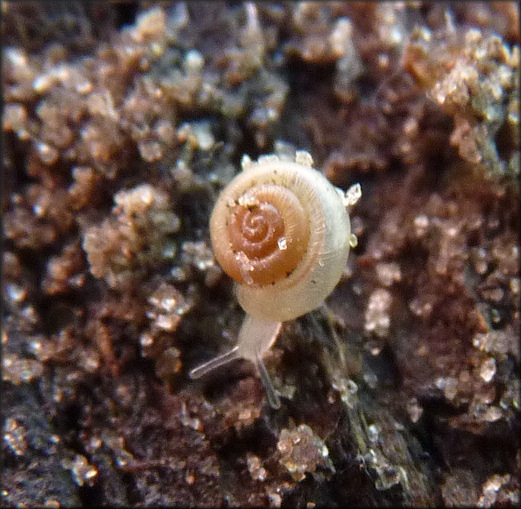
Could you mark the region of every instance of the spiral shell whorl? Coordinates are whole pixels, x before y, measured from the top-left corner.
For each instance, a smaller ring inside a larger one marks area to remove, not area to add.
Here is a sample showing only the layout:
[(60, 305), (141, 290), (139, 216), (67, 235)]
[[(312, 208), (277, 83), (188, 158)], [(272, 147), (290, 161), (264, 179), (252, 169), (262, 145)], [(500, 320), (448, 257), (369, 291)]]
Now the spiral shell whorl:
[(218, 258), (224, 270), (238, 283), (266, 285), (274, 283), (289, 275), (298, 265), (306, 250), (309, 239), (309, 226), (304, 209), (295, 195), (289, 189), (279, 185), (266, 184), (250, 189), (236, 200), (236, 205), (230, 208), (230, 216), (227, 222), (227, 230), (232, 257), (223, 255)]

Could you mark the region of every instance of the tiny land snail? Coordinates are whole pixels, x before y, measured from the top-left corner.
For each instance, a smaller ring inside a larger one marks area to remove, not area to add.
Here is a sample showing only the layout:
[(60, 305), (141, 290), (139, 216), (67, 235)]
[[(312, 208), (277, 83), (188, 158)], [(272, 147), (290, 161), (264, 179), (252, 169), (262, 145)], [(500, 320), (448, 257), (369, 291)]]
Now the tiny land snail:
[(309, 153), (298, 150), (294, 161), (284, 160), (275, 155), (262, 156), (255, 162), (245, 155), (242, 160), (242, 172), (233, 179), (219, 196), (210, 219), (210, 234), (215, 256), (224, 271), (236, 281), (236, 292), (239, 303), (247, 313), (240, 330), (236, 347), (193, 369), (190, 373), (191, 378), (197, 378), (222, 365), (238, 358), (244, 358), (253, 362), (266, 390), (270, 405), (276, 409), (281, 403), (261, 358), (274, 342), (283, 322), (294, 319), (318, 307), (337, 285), (345, 267), (350, 247), (356, 246), (356, 236), (351, 233), (349, 216), (345, 207), (356, 204), (361, 194), (360, 185), (356, 184), (345, 193), (331, 184), (320, 172), (312, 168), (313, 161)]

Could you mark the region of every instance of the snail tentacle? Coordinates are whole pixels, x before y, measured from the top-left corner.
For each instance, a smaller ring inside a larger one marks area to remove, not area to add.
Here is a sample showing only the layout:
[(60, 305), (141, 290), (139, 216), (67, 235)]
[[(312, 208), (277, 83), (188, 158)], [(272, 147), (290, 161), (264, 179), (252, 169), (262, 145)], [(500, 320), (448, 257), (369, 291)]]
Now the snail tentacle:
[(234, 360), (241, 358), (241, 357), (238, 353), (240, 347), (236, 346), (227, 352), (216, 357), (198, 366), (190, 371), (190, 377), (194, 379), (200, 378), (215, 369)]

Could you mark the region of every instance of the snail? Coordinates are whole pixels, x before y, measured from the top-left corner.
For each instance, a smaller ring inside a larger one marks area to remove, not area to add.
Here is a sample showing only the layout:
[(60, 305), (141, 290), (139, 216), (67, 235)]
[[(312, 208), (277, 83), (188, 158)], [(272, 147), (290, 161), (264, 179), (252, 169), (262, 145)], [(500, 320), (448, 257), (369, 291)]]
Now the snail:
[(361, 195), (360, 184), (355, 184), (345, 193), (331, 184), (320, 172), (314, 169), (311, 155), (304, 151), (296, 151), (295, 160), (280, 159), (277, 155), (263, 155), (253, 162), (246, 154), (242, 160), (242, 171), (221, 192), (210, 217), (210, 235), (215, 256), (222, 268), (236, 283), (236, 294), (239, 303), (246, 313), (235, 347), (191, 370), (190, 378), (199, 378), (214, 369), (235, 359), (244, 358), (253, 362), (265, 388), (270, 405), (277, 409), (281, 404), (262, 359), (277, 338), (283, 322), (294, 319), (318, 307), (332, 291), (339, 281), (346, 265), (350, 247), (356, 246), (356, 236), (351, 233), (349, 216), (345, 207), (355, 204)]

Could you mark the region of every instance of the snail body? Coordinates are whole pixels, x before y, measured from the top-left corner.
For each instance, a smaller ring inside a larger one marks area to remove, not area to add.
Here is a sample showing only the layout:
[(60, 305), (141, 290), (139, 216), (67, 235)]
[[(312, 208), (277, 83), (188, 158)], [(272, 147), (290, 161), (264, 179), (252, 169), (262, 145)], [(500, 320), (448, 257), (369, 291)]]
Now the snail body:
[(266, 388), (271, 406), (278, 407), (280, 403), (262, 361), (262, 356), (271, 346), (279, 333), (282, 322), (294, 319), (318, 307), (336, 286), (346, 265), (350, 246), (355, 244), (356, 238), (351, 233), (349, 216), (345, 206), (352, 204), (340, 189), (336, 188), (319, 172), (312, 168), (312, 157), (306, 152), (296, 152), (295, 161), (281, 160), (276, 155), (262, 156), (255, 163), (244, 155), (242, 163), (243, 171), (232, 180), (219, 196), (210, 219), (210, 235), (216, 259), (227, 274), (235, 280), (238, 301), (247, 314), (240, 331), (237, 345), (230, 351), (192, 370), (191, 377), (196, 378), (219, 366), (236, 358), (246, 358), (254, 362)]

